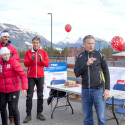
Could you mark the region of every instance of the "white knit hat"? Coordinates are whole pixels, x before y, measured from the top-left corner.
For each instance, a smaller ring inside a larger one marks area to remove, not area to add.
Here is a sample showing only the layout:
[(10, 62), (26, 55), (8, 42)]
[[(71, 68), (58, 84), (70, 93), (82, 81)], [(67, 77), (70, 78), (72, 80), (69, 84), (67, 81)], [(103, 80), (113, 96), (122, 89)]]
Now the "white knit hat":
[(6, 47), (2, 47), (0, 51), (0, 55), (7, 54), (5, 53), (10, 53), (10, 50)]
[(0, 39), (1, 38), (4, 36), (9, 36), (9, 33), (5, 31), (2, 31), (0, 35)]

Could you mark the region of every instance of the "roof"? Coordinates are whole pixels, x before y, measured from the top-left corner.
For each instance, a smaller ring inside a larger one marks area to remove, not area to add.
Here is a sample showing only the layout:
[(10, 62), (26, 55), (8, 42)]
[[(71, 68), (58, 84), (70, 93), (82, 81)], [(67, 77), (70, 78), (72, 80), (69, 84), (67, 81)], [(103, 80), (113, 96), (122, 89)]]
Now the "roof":
[(114, 56), (125, 56), (125, 51), (121, 52), (111, 55)]

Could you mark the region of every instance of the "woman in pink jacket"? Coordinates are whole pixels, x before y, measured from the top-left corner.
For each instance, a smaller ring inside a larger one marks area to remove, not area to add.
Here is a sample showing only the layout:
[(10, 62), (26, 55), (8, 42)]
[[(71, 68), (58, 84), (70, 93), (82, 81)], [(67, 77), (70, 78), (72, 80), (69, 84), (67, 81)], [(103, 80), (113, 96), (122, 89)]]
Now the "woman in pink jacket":
[(0, 51), (1, 58), (0, 59), (0, 105), (1, 111), (2, 125), (8, 125), (7, 120), (8, 120), (7, 115), (6, 107), (8, 100), (11, 100), (12, 104), (12, 108), (14, 115), (14, 117), (15, 125), (20, 125), (20, 117), (18, 108), (18, 104), (19, 96), (21, 88), (20, 80), (21, 78), (22, 86), (22, 91), (23, 95), (25, 95), (27, 91), (28, 87), (28, 83), (26, 75), (23, 69), (20, 65), (18, 61), (12, 58), (10, 58), (10, 50), (6, 47), (2, 47)]

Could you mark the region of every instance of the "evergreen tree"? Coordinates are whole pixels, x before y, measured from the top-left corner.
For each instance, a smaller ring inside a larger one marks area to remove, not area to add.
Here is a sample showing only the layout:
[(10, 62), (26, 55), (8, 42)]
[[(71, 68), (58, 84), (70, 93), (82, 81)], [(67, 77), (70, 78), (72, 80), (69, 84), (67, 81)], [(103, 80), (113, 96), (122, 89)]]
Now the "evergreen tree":
[(62, 51), (61, 54), (67, 56), (68, 54), (68, 50), (66, 46)]
[(113, 47), (112, 49), (109, 45), (108, 47), (104, 47), (102, 50), (102, 53), (106, 56), (112, 56), (113, 52)]

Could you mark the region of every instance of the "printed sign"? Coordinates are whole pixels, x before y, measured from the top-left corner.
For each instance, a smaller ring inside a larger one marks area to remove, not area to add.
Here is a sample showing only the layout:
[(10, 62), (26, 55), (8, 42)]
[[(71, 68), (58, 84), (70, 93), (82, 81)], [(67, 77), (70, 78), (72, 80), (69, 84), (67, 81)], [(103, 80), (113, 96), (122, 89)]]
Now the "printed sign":
[[(48, 68), (45, 67), (44, 70), (44, 76), (45, 74), (44, 81), (44, 92), (43, 90), (44, 99), (47, 99), (48, 98), (50, 89), (47, 88), (47, 86), (51, 84), (49, 83), (53, 80), (58, 80), (62, 79), (67, 80), (67, 63), (65, 62), (52, 62)], [(37, 90), (35, 86), (34, 90), (34, 94), (33, 99), (37, 99)]]

